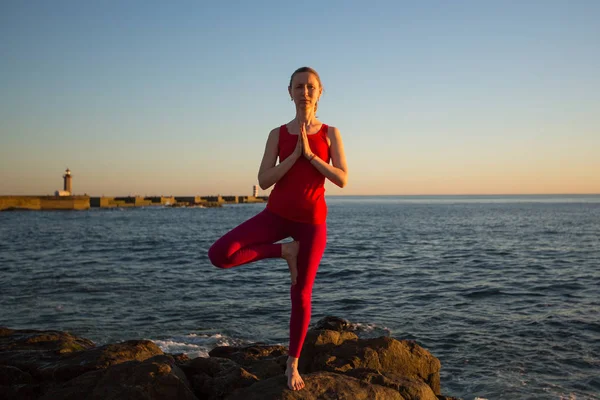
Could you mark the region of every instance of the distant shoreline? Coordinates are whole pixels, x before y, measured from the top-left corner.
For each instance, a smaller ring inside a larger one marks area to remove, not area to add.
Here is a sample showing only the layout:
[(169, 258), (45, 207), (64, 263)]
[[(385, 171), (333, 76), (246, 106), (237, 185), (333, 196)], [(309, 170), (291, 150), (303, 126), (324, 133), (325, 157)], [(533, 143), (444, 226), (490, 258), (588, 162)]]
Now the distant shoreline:
[(0, 196), (0, 211), (17, 211), (21, 210), (42, 211), (69, 210), (87, 210), (91, 208), (158, 207), (194, 207), (198, 208), (215, 207), (220, 207), (225, 204), (265, 203), (269, 197), (239, 196), (223, 196), (219, 195), (213, 196), (157, 196), (93, 197), (85, 195), (59, 195), (55, 196)]
[[(558, 193), (542, 194), (538, 193), (520, 194), (511, 193), (507, 194), (497, 193), (499, 194), (326, 194), (327, 197), (505, 197), (528, 196), (537, 196), (541, 197), (554, 196), (600, 196), (600, 192), (596, 193)], [(220, 195), (212, 195), (181, 196), (177, 195), (169, 196), (164, 196), (152, 195), (148, 196), (130, 195), (108, 195), (110, 196), (100, 195), (102, 196), (85, 194), (83, 195), (72, 195), (75, 197), (81, 196), (90, 197), (107, 197), (114, 198), (137, 197), (200, 197), (204, 198), (209, 197), (216, 197)], [(55, 196), (50, 194), (41, 195), (39, 194), (0, 194), (0, 198), (5, 197), (50, 197)], [(223, 197), (244, 197), (247, 195), (221, 195)], [(256, 196), (259, 198), (263, 197), (267, 199), (268, 195)]]
[(552, 194), (389, 194), (369, 195), (370, 194), (363, 195), (345, 195), (328, 194), (327, 197), (525, 197), (530, 196), (534, 197), (565, 196), (600, 196), (600, 193), (556, 193)]

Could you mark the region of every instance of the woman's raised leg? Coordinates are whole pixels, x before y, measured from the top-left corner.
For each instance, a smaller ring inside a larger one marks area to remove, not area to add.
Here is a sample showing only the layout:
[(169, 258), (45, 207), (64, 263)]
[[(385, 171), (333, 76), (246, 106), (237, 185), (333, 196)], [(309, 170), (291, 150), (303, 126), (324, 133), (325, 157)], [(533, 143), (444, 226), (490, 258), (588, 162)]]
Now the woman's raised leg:
[(208, 255), (212, 264), (220, 268), (230, 268), (266, 258), (282, 258), (282, 244), (276, 244), (274, 243), (290, 235), (286, 232), (284, 221), (282, 218), (265, 209), (260, 213), (231, 230), (215, 242), (208, 251)]

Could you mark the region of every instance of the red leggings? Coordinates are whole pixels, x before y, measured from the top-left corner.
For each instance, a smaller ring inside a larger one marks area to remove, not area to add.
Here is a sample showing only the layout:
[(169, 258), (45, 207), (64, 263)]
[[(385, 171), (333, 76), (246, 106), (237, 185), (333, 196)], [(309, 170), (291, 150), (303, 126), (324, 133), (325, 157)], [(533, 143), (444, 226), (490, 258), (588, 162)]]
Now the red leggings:
[(289, 356), (299, 358), (311, 317), (311, 298), (313, 285), (319, 264), (326, 245), (326, 223), (316, 225), (292, 221), (279, 216), (266, 209), (227, 233), (213, 244), (209, 250), (208, 255), (212, 263), (218, 268), (230, 268), (266, 258), (281, 258), (281, 244), (274, 243), (290, 236), (299, 243), (299, 252), (297, 262), (298, 271), (297, 284), (291, 286), (291, 308)]

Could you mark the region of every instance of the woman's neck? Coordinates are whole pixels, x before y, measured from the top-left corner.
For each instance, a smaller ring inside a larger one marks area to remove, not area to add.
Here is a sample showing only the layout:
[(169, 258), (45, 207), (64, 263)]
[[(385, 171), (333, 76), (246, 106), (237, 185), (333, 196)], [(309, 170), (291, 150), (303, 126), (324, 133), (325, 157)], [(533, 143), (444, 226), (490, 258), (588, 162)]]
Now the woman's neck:
[(303, 124), (303, 125), (310, 126), (315, 120), (315, 116), (313, 111), (311, 110), (306, 110), (298, 109), (297, 111), (296, 118), (296, 122), (297, 122), (299, 126)]

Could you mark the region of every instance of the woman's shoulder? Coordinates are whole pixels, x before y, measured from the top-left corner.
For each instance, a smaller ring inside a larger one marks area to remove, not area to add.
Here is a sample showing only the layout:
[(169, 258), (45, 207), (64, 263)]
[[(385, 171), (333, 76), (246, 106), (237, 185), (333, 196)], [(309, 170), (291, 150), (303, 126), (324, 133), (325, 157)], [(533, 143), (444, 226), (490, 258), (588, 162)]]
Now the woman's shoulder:
[(326, 125), (327, 127), (327, 137), (331, 139), (334, 139), (340, 136), (340, 132), (338, 128), (334, 126), (330, 125)]
[(276, 127), (271, 130), (269, 134), (269, 138), (274, 137), (279, 137), (279, 135), (282, 130), (285, 126), (285, 124)]

